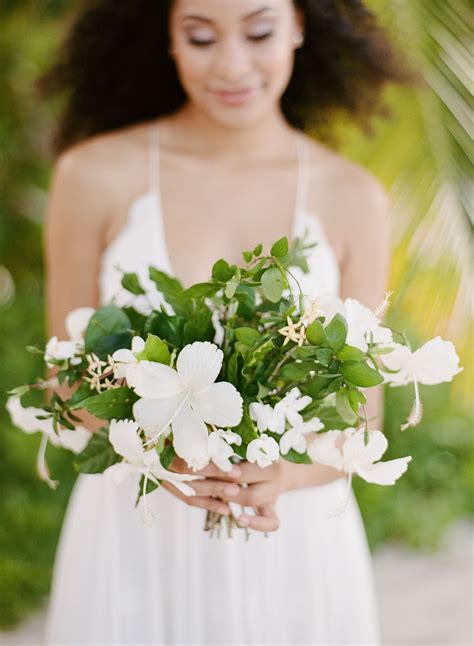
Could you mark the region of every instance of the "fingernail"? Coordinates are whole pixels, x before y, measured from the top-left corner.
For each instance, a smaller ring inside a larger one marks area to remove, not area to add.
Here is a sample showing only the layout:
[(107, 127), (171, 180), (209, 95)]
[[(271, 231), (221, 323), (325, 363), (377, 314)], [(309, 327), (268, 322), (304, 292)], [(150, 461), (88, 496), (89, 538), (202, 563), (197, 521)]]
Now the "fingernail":
[(226, 485), (223, 490), (224, 495), (235, 496), (239, 494), (240, 488), (236, 485)]
[(234, 465), (230, 471), (229, 470), (229, 475), (232, 477), (239, 477), (241, 474), (241, 470), (239, 467), (235, 466)]
[(248, 526), (249, 524), (250, 519), (246, 516), (245, 515), (241, 515), (238, 519), (238, 523), (243, 526)]

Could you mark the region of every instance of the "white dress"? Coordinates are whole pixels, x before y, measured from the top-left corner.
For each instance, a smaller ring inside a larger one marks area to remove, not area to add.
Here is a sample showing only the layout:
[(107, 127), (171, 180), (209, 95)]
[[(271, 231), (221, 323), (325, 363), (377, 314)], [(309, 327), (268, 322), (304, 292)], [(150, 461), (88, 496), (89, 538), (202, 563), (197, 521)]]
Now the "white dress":
[[(156, 518), (152, 527), (145, 525), (134, 505), (135, 493), (126, 482), (118, 487), (99, 474), (80, 474), (72, 491), (57, 550), (47, 624), (46, 644), (132, 644), (179, 645), (236, 644), (330, 644), (379, 645), (379, 630), (372, 561), (361, 516), (352, 488), (345, 513), (339, 517), (330, 517), (345, 495), (347, 478), (341, 478), (322, 486), (295, 490), (281, 495), (276, 504), (281, 528), (267, 536), (254, 531), (246, 542), (243, 530), (236, 530), (233, 537), (211, 538), (203, 529), (205, 510), (189, 507), (164, 489), (157, 489), (148, 497)], [(101, 302), (124, 302), (126, 296), (120, 287), (120, 269), (137, 272), (145, 283), (149, 263), (172, 273), (164, 236), (159, 189), (158, 129), (151, 128), (149, 159), (150, 183), (148, 192), (132, 202), (127, 223), (103, 254), (100, 278)], [(301, 276), (308, 292), (323, 288), (339, 293), (339, 272), (336, 258), (317, 216), (305, 211), (308, 178), (307, 141), (298, 135), (298, 185), (292, 234), (300, 235), (307, 226), (313, 240), (320, 244), (311, 251), (309, 275)]]

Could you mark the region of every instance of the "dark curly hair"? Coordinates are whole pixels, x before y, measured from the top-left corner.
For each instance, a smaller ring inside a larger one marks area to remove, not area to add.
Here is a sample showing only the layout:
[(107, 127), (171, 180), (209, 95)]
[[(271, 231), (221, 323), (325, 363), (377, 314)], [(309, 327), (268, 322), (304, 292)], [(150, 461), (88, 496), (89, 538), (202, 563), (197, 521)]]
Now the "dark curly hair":
[[(55, 63), (39, 81), (39, 87), (44, 96), (65, 95), (65, 102), (55, 140), (55, 151), (59, 152), (89, 136), (174, 112), (185, 102), (186, 96), (179, 80), (173, 59), (169, 55), (168, 19), (173, 0), (88, 0), (75, 16)], [(282, 112), (289, 123), (300, 129), (316, 131), (326, 140), (335, 113), (345, 113), (366, 129), (371, 116), (381, 109), (380, 92), (387, 82), (406, 83), (411, 75), (395, 54), (384, 32), (361, 0), (293, 0), (295, 7), (302, 10), (305, 22), (305, 42), (295, 53), (295, 61), (292, 77), (281, 99)]]

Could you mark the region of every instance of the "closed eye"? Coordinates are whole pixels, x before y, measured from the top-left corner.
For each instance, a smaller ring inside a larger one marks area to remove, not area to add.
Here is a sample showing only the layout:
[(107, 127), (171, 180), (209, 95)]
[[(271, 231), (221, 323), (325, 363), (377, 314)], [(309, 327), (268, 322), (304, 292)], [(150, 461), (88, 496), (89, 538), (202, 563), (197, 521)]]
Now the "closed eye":
[[(215, 43), (215, 40), (205, 40), (189, 39), (187, 43), (200, 47), (204, 47), (209, 46)], [(272, 36), (274, 32), (269, 32), (263, 34), (248, 36), (247, 39), (255, 42), (262, 41)]]

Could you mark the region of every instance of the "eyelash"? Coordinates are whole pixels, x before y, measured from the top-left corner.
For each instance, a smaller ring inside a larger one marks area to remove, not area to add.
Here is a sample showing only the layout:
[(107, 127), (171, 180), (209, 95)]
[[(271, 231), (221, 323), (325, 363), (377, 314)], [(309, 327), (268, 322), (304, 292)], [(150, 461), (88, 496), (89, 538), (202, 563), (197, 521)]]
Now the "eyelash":
[[(262, 41), (272, 36), (274, 32), (269, 32), (264, 34), (256, 36), (248, 36), (248, 40), (256, 42)], [(217, 41), (202, 41), (190, 39), (189, 38), (188, 43), (193, 45), (202, 47), (209, 46)]]

